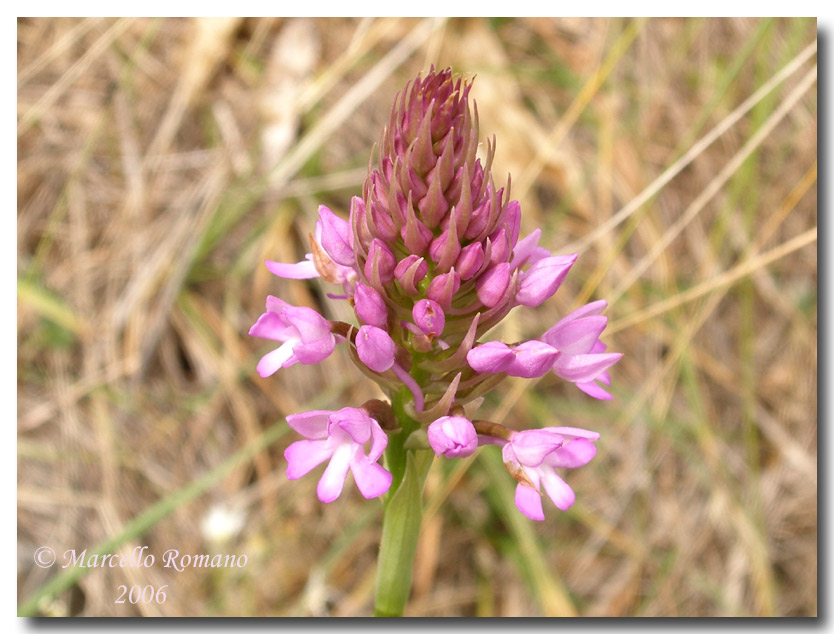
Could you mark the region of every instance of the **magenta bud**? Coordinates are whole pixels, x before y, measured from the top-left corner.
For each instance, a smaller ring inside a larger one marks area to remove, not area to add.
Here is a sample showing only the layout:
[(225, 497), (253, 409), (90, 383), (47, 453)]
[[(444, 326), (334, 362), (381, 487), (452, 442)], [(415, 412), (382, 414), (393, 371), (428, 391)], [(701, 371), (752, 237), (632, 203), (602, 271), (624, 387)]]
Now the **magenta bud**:
[(406, 246), (412, 254), (423, 255), (434, 237), (432, 231), (416, 218), (413, 207), (409, 202), (406, 206), (406, 224), (402, 228), (400, 232), (403, 240)]
[(403, 290), (412, 297), (418, 295), (420, 291), (415, 286), (426, 276), (428, 269), (428, 265), (423, 258), (412, 254), (400, 261), (395, 268), (394, 275)]
[(455, 211), (454, 208), (450, 216), (451, 220), (448, 228), (432, 241), (429, 247), (429, 254), (432, 260), (437, 263), (437, 270), (442, 271), (448, 271), (455, 263), (461, 250), (461, 247), (457, 237), (457, 232), (455, 218)]
[(355, 262), (354, 251), (350, 244), (351, 232), (348, 222), (338, 216), (322, 204), (319, 208), (319, 220), (317, 224), (321, 235), (321, 245), (334, 262), (344, 266), (354, 266)]
[(496, 264), (508, 261), (510, 253), (510, 246), (506, 230), (502, 227), (489, 236), (492, 246), (492, 250), (490, 259), (493, 264)]
[(512, 276), (509, 263), (503, 262), (489, 268), (476, 282), (476, 290), (479, 300), (487, 307), (492, 308), (498, 304), (506, 292)]
[(471, 421), (461, 416), (445, 416), (436, 420), (427, 427), (428, 442), (438, 456), (443, 456), (447, 458), (463, 458), (474, 454), (478, 446), (478, 438), (477, 433)]
[(445, 315), (443, 310), (437, 302), (429, 299), (422, 299), (415, 303), (412, 313), (415, 325), (426, 335), (433, 337), (439, 336), (442, 332), (445, 325)]
[(355, 342), (357, 353), (360, 359), (367, 367), (376, 372), (385, 372), (394, 365), (395, 344), (387, 332), (377, 327), (369, 325), (363, 325), (357, 333)]
[(512, 364), (515, 360), (515, 356), (511, 348), (507, 345), (498, 341), (491, 341), (474, 348), (467, 353), (467, 361), (470, 367), (477, 372), (488, 373), (498, 373), (506, 371)]
[(373, 201), (370, 205), (366, 219), (370, 231), (375, 236), (389, 242), (393, 242), (397, 237), (397, 229), (392, 218), (387, 209), (383, 209)]
[(483, 265), (484, 261), (484, 250), (481, 242), (475, 242), (464, 247), (459, 254), (455, 267), (461, 279), (465, 281), (470, 279), (478, 273)]
[(355, 285), (354, 306), (357, 315), (364, 323), (381, 328), (385, 328), (387, 324), (387, 311), (384, 300), (378, 291), (374, 288), (357, 281)]
[(465, 238), (470, 240), (476, 238), (485, 228), (489, 219), (491, 208), (489, 197), (476, 208), (472, 212), (469, 224), (464, 234)]
[(441, 306), (444, 310), (448, 310), (451, 306), (452, 299), (454, 295), (460, 288), (460, 278), (453, 268), (447, 273), (439, 275), (432, 280), (427, 290), (427, 296)]
[(364, 268), (365, 277), (369, 280), (374, 280), (374, 270), (378, 269), (379, 280), (381, 284), (386, 284), (390, 282), (394, 279), (394, 272), (397, 262), (391, 250), (385, 243), (375, 237), (371, 242)]
[(560, 286), (577, 258), (577, 254), (562, 256), (550, 256), (538, 261), (522, 275), (520, 284), (516, 299), (517, 304), (533, 307), (537, 306), (553, 295)]
[(512, 363), (505, 371), (511, 376), (526, 378), (535, 378), (543, 376), (553, 367), (554, 363), (560, 354), (559, 350), (539, 340), (532, 340), (521, 343), (513, 349), (514, 359)]

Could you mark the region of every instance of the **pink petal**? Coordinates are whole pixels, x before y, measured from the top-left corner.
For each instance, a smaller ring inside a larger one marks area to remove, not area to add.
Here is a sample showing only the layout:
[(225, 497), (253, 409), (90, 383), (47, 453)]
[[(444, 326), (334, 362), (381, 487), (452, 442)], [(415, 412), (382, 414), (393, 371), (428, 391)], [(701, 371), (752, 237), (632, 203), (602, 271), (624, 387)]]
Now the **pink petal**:
[(545, 520), (541, 499), (541, 495), (533, 488), (524, 484), (518, 483), (516, 488), (515, 499), (515, 503), (518, 509), (527, 517), (532, 520), (541, 521)]
[(436, 420), (428, 426), (427, 432), (429, 444), (438, 456), (443, 456), (447, 458), (460, 458), (472, 455), (478, 447), (478, 435), (471, 421), (461, 416), (445, 416)]
[(311, 439), (326, 439), (328, 436), (328, 424), (330, 415), (335, 412), (325, 410), (313, 410), (311, 411), (288, 415), (286, 419), (290, 427), (305, 437)]
[(294, 353), (299, 362), (306, 365), (315, 364), (320, 362), (328, 357), (334, 351), (336, 342), (335, 335), (328, 333), (324, 338), (309, 343), (297, 345), (294, 349)]
[(519, 241), (518, 241), (513, 250), (513, 256), (510, 264), (513, 271), (514, 270), (526, 264), (532, 264), (551, 255), (550, 251), (537, 245), (541, 234), (540, 228), (535, 230)]
[(311, 308), (286, 305), (282, 313), (282, 317), (292, 324), (298, 330), (301, 340), (305, 343), (309, 343), (323, 338), (327, 338), (330, 334), (330, 325), (327, 319)]
[(333, 454), (328, 465), (317, 486), (317, 495), (320, 501), (324, 503), (330, 503), (339, 497), (343, 489), (352, 456), (357, 446), (345, 443), (339, 446)]
[(584, 438), (588, 440), (595, 441), (600, 438), (600, 434), (596, 432), (580, 428), (565, 426), (550, 426), (542, 428), (542, 430), (558, 434), (563, 436), (575, 438)]
[(542, 484), (548, 496), (557, 508), (564, 511), (570, 508), (575, 503), (575, 494), (569, 485), (552, 470), (543, 470), (541, 476)]
[(377, 461), (382, 455), (388, 443), (388, 437), (376, 420), (372, 419), (370, 427), (372, 436), (372, 442), (368, 457), (373, 462)]
[(276, 349), (268, 353), (261, 358), (256, 369), (258, 373), (262, 378), (266, 378), (272, 375), (278, 370), (295, 364), (298, 360), (294, 355), (294, 347), (297, 343), (297, 340), (289, 340)]
[(544, 461), (547, 465), (560, 468), (577, 468), (585, 465), (596, 455), (596, 448), (594, 444), (588, 440), (582, 438), (578, 438), (568, 442), (546, 457)]
[(479, 300), (487, 307), (491, 308), (497, 305), (503, 297), (510, 283), (512, 274), (509, 263), (502, 262), (486, 270), (476, 281), (476, 292)]
[(349, 267), (353, 267), (355, 263), (354, 253), (350, 243), (351, 230), (348, 222), (336, 215), (327, 206), (319, 205), (319, 220), (317, 224), (320, 232), (320, 244), (335, 263)]
[(333, 449), (327, 448), (327, 440), (301, 440), (295, 442), (288, 446), (284, 453), (284, 456), (288, 463), (286, 473), (287, 477), (291, 480), (297, 479), (305, 475), (322, 463), (330, 458)]
[(616, 363), (622, 356), (621, 352), (600, 354), (561, 355), (554, 364), (553, 369), (557, 375), (569, 381), (576, 382), (585, 382), (594, 380), (598, 375)]
[(376, 463), (372, 461), (358, 453), (350, 463), (350, 468), (357, 486), (363, 496), (367, 499), (377, 498), (387, 492), (391, 485), (392, 481), (392, 474)]
[(371, 438), (371, 424), (372, 420), (366, 412), (360, 409), (350, 407), (346, 407), (332, 414), (330, 420), (329, 433), (332, 435), (337, 427), (346, 433), (354, 444), (363, 445)]
[(268, 295), (266, 299), (266, 308), (267, 312), (272, 312), (281, 315), (285, 309), (291, 305), (278, 298), (274, 296)]
[[(581, 390), (592, 397), (601, 400), (609, 400), (613, 399), (613, 396), (594, 381), (587, 382), (576, 382), (575, 385)], [(601, 377), (597, 377), (598, 380)]]
[(279, 277), (287, 279), (309, 279), (319, 277), (319, 274), (316, 269), (314, 264), (311, 260), (307, 260), (297, 263), (282, 263), (266, 260), (265, 262), (266, 266), (270, 272)]
[(355, 284), (354, 306), (357, 316), (366, 324), (382, 328), (387, 325), (387, 311), (385, 303), (382, 297), (378, 291), (372, 287), (359, 282)]
[(297, 335), (296, 329), (284, 322), (279, 315), (274, 312), (266, 312), (259, 317), (257, 321), (250, 329), (248, 334), (254, 337), (268, 339), (282, 342)]
[(530, 429), (511, 434), (510, 445), (516, 458), (521, 465), (528, 467), (538, 467), (547, 456), (558, 449), (565, 441), (564, 437), (555, 433), (541, 429)]
[(516, 295), (516, 302), (521, 305), (532, 307), (538, 306), (555, 293), (561, 285), (577, 258), (577, 253), (572, 255), (550, 256), (538, 261), (522, 275), (519, 291)]
[(564, 353), (573, 355), (590, 353), (607, 325), (607, 317), (597, 315), (582, 318), (568, 322), (560, 326), (549, 329), (542, 337), (546, 342), (560, 350)]

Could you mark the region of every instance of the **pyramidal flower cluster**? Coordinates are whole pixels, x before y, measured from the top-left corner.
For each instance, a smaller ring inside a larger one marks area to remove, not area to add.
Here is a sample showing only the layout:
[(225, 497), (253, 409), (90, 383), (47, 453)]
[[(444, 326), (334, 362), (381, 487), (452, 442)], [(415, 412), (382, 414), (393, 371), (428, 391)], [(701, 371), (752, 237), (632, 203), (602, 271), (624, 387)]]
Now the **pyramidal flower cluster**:
[[(516, 431), (489, 421), (469, 419), (465, 405), (473, 403), (508, 376), (534, 378), (552, 372), (596, 399), (610, 399), (608, 370), (622, 355), (608, 352), (599, 339), (606, 325), (605, 300), (591, 303), (562, 318), (538, 338), (511, 344), (481, 338), (515, 307), (537, 307), (557, 292), (578, 256), (556, 255), (539, 245), (540, 229), (520, 238), (521, 214), (519, 202), (510, 199), (509, 186), (497, 188), (490, 170), (496, 143), (488, 141), (483, 159), (476, 156), (479, 144), (477, 107), (469, 98), (472, 84), (446, 70), (432, 71), (407, 85), (396, 98), (361, 195), (352, 199), (347, 220), (322, 205), (305, 261), (297, 263), (265, 262), (272, 274), (289, 279), (320, 278), (336, 287), (330, 298), (351, 303), (357, 324), (328, 320), (311, 308), (293, 306), (273, 296), (266, 299), (266, 309), (249, 334), (281, 344), (262, 358), (256, 369), (263, 378), (297, 363), (314, 364), (325, 360), (339, 345), (345, 347), (356, 366), (391, 395), (407, 392), (407, 414), (424, 426), (422, 432), (435, 453), (450, 458), (470, 456), (481, 444), (499, 444), (509, 473), (517, 480), (516, 505), (529, 518), (543, 520), (542, 492), (561, 510), (574, 502), (573, 492), (556, 471), (585, 465), (595, 454), (596, 433), (576, 428), (554, 427)], [(365, 498), (379, 497), (391, 487), (392, 476), (380, 463), (390, 434), (399, 432), (389, 404), (374, 399), (358, 408), (300, 413), (288, 416), (289, 425), (304, 437), (286, 450), (288, 478), (299, 478), (327, 461), (317, 489), (321, 502), (329, 502), (339, 497), (349, 470)]]

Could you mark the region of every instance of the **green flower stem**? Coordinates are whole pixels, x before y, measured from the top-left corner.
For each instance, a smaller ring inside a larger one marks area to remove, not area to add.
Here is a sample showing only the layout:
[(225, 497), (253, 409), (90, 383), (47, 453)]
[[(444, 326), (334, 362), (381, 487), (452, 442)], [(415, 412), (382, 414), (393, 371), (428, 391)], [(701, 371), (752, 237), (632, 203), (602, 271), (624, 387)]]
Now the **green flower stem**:
[(400, 393), (391, 398), (394, 414), (401, 431), (390, 435), (386, 455), (386, 465), (393, 476), (392, 485), (385, 500), (382, 534), (378, 561), (374, 616), (402, 616), (410, 593), (414, 561), (422, 518), (422, 490), (433, 456), (431, 451), (405, 449), (406, 438), (421, 425), (406, 414), (404, 405), (410, 394)]

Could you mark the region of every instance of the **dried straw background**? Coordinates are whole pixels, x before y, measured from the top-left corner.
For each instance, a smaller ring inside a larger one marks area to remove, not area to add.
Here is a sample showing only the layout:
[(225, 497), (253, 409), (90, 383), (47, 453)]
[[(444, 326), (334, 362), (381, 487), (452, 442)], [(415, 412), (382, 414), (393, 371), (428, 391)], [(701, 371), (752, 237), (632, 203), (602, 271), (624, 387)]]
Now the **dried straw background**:
[[(565, 514), (548, 507), (546, 523), (526, 522), (511, 506), (512, 483), (488, 448), (466, 462), (436, 462), (427, 483), (425, 515), (409, 615), (692, 616), (815, 615), (817, 610), (816, 21), (792, 19), (508, 19), (504, 20), (328, 19), (21, 19), (18, 24), (18, 601), (34, 600), (39, 614), (101, 616), (367, 615), (371, 610), (380, 504), (363, 500), (352, 485), (329, 507), (315, 500), (315, 476), (290, 483), (283, 474), (287, 432), (193, 496), (182, 491), (294, 411), (359, 403), (378, 394), (340, 352), (319, 367), (296, 366), (264, 381), (254, 366), (268, 346), (245, 335), (268, 292), (339, 318), (319, 283), (287, 282), (267, 274), (262, 260), (300, 260), (320, 202), (343, 214), (366, 174), (368, 157), (397, 89), (431, 63), (474, 75), (482, 133), (498, 136), (497, 174), (513, 174), (513, 197), (522, 201), (524, 233), (541, 226), (545, 246), (582, 254), (559, 294), (538, 310), (516, 310), (499, 336), (534, 336), (586, 300), (609, 298), (608, 348), (626, 353), (613, 372), (614, 402), (598, 403), (554, 378), (504, 383), (483, 406), (482, 415), (518, 427), (553, 424), (585, 426), (603, 434), (595, 461), (569, 475), (578, 503)], [(114, 536), (113, 553), (147, 545), (158, 561), (152, 568), (94, 569), (60, 593), (42, 589), (60, 570), (33, 565), (35, 548), (90, 549)], [(168, 547), (182, 552), (247, 554), (244, 568), (174, 571), (159, 562)], [(118, 585), (168, 585), (164, 604), (115, 604)], [(211, 537), (202, 521), (219, 504), (244, 523), (223, 543)], [(130, 521), (171, 493), (164, 511), (139, 527)], [(697, 143), (718, 126), (714, 143)]]

